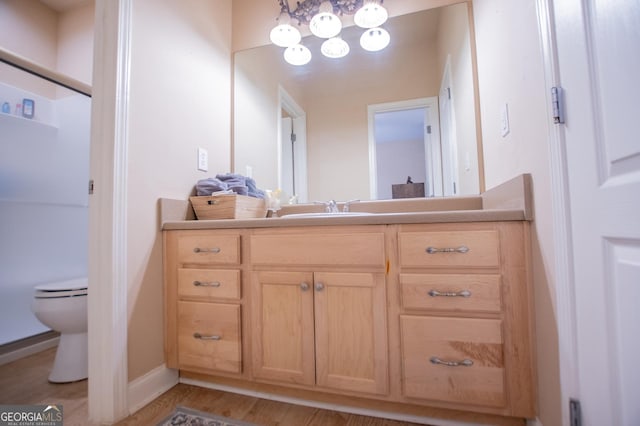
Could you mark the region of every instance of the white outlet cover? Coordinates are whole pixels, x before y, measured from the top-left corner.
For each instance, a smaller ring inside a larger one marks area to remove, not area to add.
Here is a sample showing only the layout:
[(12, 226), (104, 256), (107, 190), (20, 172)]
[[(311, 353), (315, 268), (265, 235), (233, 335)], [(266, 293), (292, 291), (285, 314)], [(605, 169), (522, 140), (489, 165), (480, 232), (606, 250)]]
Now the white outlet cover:
[(204, 172), (208, 171), (208, 152), (206, 149), (202, 148), (198, 148), (198, 167), (197, 167), (199, 171), (204, 171)]

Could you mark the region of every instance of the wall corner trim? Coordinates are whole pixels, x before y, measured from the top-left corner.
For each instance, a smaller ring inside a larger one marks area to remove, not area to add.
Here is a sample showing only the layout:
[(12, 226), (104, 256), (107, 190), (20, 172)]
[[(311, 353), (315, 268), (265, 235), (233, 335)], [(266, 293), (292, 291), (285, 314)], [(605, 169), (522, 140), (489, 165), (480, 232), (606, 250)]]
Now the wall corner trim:
[(179, 383), (179, 375), (177, 370), (167, 368), (164, 363), (140, 377), (135, 379), (128, 384), (128, 392), (129, 414), (133, 414), (168, 390)]

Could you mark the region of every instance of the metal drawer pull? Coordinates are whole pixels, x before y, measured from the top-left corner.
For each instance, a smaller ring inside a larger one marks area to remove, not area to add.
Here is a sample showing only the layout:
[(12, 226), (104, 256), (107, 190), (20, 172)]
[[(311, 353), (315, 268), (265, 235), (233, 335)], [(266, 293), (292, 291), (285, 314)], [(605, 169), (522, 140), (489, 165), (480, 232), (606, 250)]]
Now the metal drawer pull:
[(425, 251), (429, 254), (444, 253), (465, 253), (469, 252), (469, 248), (465, 246), (461, 246), (456, 248), (438, 248), (430, 246), (428, 247), (427, 247)]
[(309, 284), (305, 282), (301, 282), (303, 283), (300, 283), (300, 287), (302, 291), (306, 291), (309, 290)]
[(192, 250), (196, 253), (218, 253), (222, 250), (221, 249), (217, 247), (211, 248), (201, 248), (197, 247)]
[(318, 291), (322, 291), (324, 288), (324, 284), (321, 282), (317, 282), (315, 285), (315, 290)]
[(466, 290), (461, 291), (457, 292), (441, 292), (433, 289), (428, 292), (428, 296), (435, 297), (441, 296), (448, 297), (464, 297), (466, 298), (471, 297), (472, 293), (470, 291)]
[(202, 340), (216, 340), (214, 341), (221, 340), (222, 338), (222, 336), (218, 335), (203, 335), (197, 332), (193, 334), (193, 336), (194, 338)]
[(432, 357), (431, 356), (430, 361), (432, 364), (448, 366), (452, 367), (456, 367), (461, 366), (468, 367), (473, 365), (473, 361), (469, 359), (465, 359), (461, 361), (444, 361), (437, 357)]
[(195, 286), (210, 287), (216, 287), (216, 288), (221, 286), (221, 283), (216, 281), (212, 282), (193, 281), (193, 285)]

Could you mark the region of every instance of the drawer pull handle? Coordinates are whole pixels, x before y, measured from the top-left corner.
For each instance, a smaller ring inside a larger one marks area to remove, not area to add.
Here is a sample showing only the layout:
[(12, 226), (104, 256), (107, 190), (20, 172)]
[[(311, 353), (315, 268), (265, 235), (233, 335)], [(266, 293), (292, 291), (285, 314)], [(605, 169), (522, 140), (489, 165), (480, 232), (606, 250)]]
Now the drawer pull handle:
[(438, 248), (430, 246), (428, 247), (427, 247), (425, 251), (429, 254), (444, 253), (465, 253), (469, 252), (469, 248), (465, 246), (461, 246), (456, 248)]
[(466, 290), (461, 291), (457, 292), (441, 292), (437, 290), (433, 289), (428, 292), (428, 296), (435, 297), (441, 296), (446, 297), (462, 297), (466, 298), (471, 297), (472, 293), (470, 291)]
[(218, 335), (203, 335), (197, 332), (193, 334), (193, 336), (195, 339), (204, 340), (215, 340), (213, 341), (221, 340), (222, 338), (222, 336)]
[(309, 285), (309, 284), (305, 282), (301, 282), (303, 283), (300, 283), (300, 287), (302, 291), (308, 291), (310, 286)]
[(448, 366), (452, 367), (456, 367), (461, 366), (468, 367), (473, 365), (473, 361), (469, 359), (465, 359), (461, 361), (444, 361), (437, 357), (432, 357), (431, 356), (430, 361), (432, 364)]
[(211, 248), (201, 248), (197, 247), (192, 250), (196, 253), (212, 253), (217, 254), (215, 253), (220, 253), (221, 249), (217, 247)]
[(215, 205), (219, 204), (219, 200), (208, 200), (207, 203), (209, 205)]
[(321, 282), (319, 282), (315, 284), (315, 290), (318, 291), (322, 291), (324, 288), (324, 284)]
[(193, 285), (199, 287), (216, 287), (216, 288), (221, 286), (221, 283), (216, 281), (212, 282), (193, 281)]

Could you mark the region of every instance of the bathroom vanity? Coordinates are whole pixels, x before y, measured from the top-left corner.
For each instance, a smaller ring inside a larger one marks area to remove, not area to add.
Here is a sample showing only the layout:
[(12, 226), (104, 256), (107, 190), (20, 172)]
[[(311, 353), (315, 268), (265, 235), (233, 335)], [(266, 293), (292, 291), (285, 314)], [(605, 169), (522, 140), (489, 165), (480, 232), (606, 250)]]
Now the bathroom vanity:
[[(211, 221), (177, 220), (164, 222), (165, 324), (166, 366), (180, 370), (181, 380), (245, 392), (254, 392), (362, 409), (496, 425), (524, 424), (524, 418), (535, 418), (535, 386), (529, 228), (531, 217), (529, 176), (522, 176), (478, 197), (358, 203), (357, 209), (375, 214), (323, 217), (304, 217)], [(289, 213), (319, 206), (291, 206)]]

